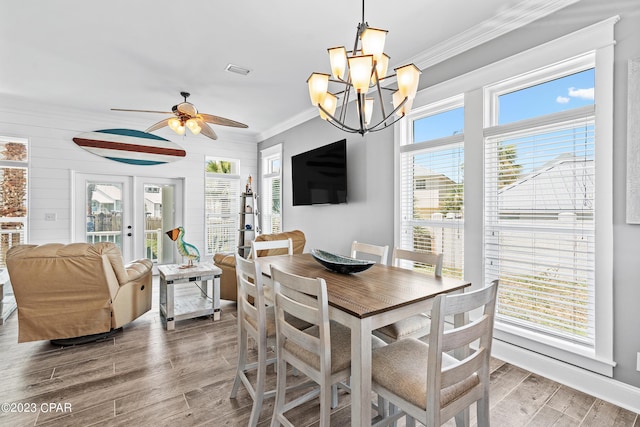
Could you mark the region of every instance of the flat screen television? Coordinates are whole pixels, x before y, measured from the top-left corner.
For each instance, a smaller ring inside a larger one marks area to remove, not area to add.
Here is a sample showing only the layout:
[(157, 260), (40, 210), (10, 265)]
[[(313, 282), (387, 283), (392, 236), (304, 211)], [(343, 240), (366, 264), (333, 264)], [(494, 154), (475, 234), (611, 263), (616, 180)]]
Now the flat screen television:
[(293, 205), (336, 204), (347, 202), (347, 164), (346, 139), (338, 141), (297, 155), (292, 156), (292, 173)]

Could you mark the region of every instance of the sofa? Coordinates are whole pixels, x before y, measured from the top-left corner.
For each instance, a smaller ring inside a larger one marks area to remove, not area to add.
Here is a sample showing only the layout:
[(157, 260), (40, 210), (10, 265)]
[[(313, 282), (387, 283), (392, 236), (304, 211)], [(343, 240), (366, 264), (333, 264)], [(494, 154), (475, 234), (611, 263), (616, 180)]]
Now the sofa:
[(151, 309), (152, 285), (152, 262), (147, 259), (140, 259), (124, 265), (120, 249), (113, 243), (104, 242), (93, 244), (83, 243), (61, 244), (55, 243), (39, 245), (17, 245), (9, 249), (6, 256), (6, 262), (18, 309), (18, 342), (45, 340), (55, 340), (91, 336), (116, 330), (140, 316)]
[[(235, 265), (235, 253), (219, 253), (214, 255), (213, 260), (214, 264), (219, 267), (222, 271), (220, 287), (220, 298), (227, 300), (237, 301), (237, 289)], [(280, 233), (258, 235), (255, 240), (257, 241), (280, 240), (285, 240), (291, 238), (293, 243), (293, 250), (294, 254), (303, 253), (306, 242), (305, 234), (299, 230), (293, 230)], [(260, 251), (258, 256), (282, 255), (287, 253), (286, 249), (273, 249)], [(249, 257), (253, 256), (250, 253)]]

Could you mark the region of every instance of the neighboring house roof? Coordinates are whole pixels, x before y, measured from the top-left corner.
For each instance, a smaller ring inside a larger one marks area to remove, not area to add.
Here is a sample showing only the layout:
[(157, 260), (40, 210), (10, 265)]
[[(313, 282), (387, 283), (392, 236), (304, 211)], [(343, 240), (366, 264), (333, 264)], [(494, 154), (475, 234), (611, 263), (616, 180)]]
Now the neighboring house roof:
[(572, 212), (585, 209), (585, 203), (590, 203), (593, 199), (594, 189), (593, 160), (576, 157), (570, 154), (564, 154), (557, 157), (540, 168), (517, 181), (499, 190), (499, 196), (498, 204), (500, 211), (517, 212)]

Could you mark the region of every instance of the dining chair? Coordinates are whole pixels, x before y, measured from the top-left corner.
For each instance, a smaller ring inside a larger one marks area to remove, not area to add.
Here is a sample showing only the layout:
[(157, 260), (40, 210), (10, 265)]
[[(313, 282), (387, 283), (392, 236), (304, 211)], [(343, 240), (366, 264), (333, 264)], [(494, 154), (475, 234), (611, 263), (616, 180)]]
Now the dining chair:
[(293, 255), (293, 240), (290, 238), (286, 239), (280, 240), (269, 240), (257, 241), (255, 240), (251, 241), (251, 250), (248, 258), (252, 258), (256, 257), (265, 256), (270, 252), (276, 249), (285, 249), (288, 255)]
[(380, 259), (380, 264), (387, 265), (388, 261), (388, 253), (389, 247), (388, 245), (382, 246), (359, 242), (353, 240), (351, 248), (351, 258), (357, 258), (357, 253), (363, 253), (376, 256)]
[[(425, 313), (421, 313), (385, 326), (374, 331), (372, 333), (387, 343), (410, 337), (419, 338), (426, 337), (430, 331), (430, 316)], [(443, 256), (441, 253), (418, 252), (395, 247), (392, 253), (392, 265), (398, 267), (403, 267), (407, 261), (411, 264), (410, 268), (420, 268), (425, 267), (432, 268), (436, 277), (441, 277)]]
[[(320, 427), (329, 426), (332, 397), (332, 385), (348, 379), (350, 375), (351, 359), (351, 333), (350, 329), (336, 322), (329, 320), (326, 282), (320, 278), (307, 278), (284, 272), (272, 265), (271, 272), (275, 300), (277, 367), (276, 401), (271, 426), (285, 425), (292, 426), (291, 422), (285, 417), (284, 413), (295, 407), (320, 395)], [(286, 390), (287, 364), (311, 379), (320, 386), (286, 403)], [(297, 318), (314, 325), (304, 330), (300, 330), (290, 323), (290, 318)]]
[[(428, 344), (411, 337), (372, 350), (372, 389), (400, 410), (379, 421), (376, 426), (387, 425), (406, 415), (406, 426), (414, 426), (416, 420), (428, 427), (438, 426), (455, 416), (457, 426), (468, 425), (470, 405), (477, 401), (477, 426), (489, 427), (489, 388), (490, 360), (498, 280), (494, 280), (490, 285), (482, 289), (461, 294), (447, 295), (438, 295), (433, 304), (431, 329)], [(462, 315), (465, 319), (464, 325), (457, 325), (445, 331), (444, 318), (451, 315)], [(469, 321), (469, 313), (477, 309), (483, 309), (476, 319)]]
[[(275, 396), (275, 390), (265, 391), (266, 373), (267, 366), (276, 362), (275, 357), (267, 359), (267, 353), (269, 346), (275, 346), (275, 337), (276, 333), (274, 307), (266, 305), (263, 288), (262, 272), (259, 265), (236, 254), (236, 272), (238, 288), (237, 312), (238, 326), (238, 360), (236, 374), (230, 397), (235, 399), (241, 382), (253, 400), (253, 404), (248, 426), (256, 426), (260, 415), (263, 399)], [(257, 350), (257, 363), (248, 363), (248, 338), (254, 338)], [(256, 370), (255, 386), (248, 378), (247, 373)]]

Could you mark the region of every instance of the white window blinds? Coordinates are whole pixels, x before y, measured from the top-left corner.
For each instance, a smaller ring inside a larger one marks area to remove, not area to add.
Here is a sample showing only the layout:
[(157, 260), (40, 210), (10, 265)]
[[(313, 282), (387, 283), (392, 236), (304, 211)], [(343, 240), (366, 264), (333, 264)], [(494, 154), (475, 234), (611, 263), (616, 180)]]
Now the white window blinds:
[(400, 246), (407, 249), (430, 252), (443, 253), (443, 276), (463, 278), (464, 221), (463, 216), (463, 166), (464, 158), (462, 135), (455, 136), (401, 147), (400, 162), (401, 173), (400, 178), (401, 183), (400, 200), (401, 205)]
[(225, 175), (221, 174), (207, 173), (205, 180), (206, 241), (207, 254), (212, 254), (220, 252), (231, 252), (235, 251), (237, 244), (237, 232), (239, 225), (239, 217), (238, 213), (240, 208), (239, 176), (234, 175)]
[(594, 347), (594, 283), (595, 233), (594, 208), (595, 204), (594, 107), (588, 106), (562, 113), (553, 114), (485, 130), (485, 280), (500, 279), (497, 321), (507, 323), (590, 347)]

